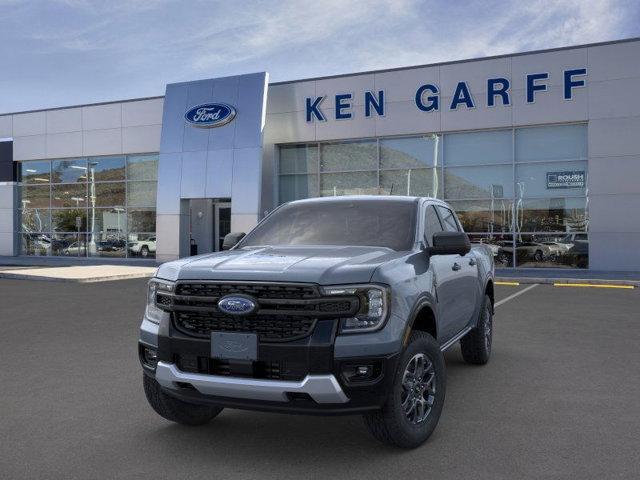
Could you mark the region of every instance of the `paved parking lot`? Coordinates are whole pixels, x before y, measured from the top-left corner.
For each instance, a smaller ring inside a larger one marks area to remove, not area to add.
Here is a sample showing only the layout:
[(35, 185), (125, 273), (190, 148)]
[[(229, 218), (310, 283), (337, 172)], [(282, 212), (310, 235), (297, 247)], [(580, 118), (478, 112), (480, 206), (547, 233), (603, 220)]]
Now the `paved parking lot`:
[[(303, 417), (227, 410), (205, 428), (189, 428), (171, 424), (158, 417), (145, 403), (136, 351), (137, 328), (144, 303), (146, 279), (80, 285), (0, 279), (0, 360), (0, 478), (76, 479), (105, 478), (247, 478), (471, 478), (475, 479), (570, 478), (637, 478), (637, 449), (640, 442), (640, 290), (557, 288), (541, 284), (500, 305), (496, 310), (493, 358), (485, 368), (464, 365), (457, 347), (447, 353), (448, 385), (446, 405), (438, 427), (427, 444), (410, 452), (384, 447), (369, 437), (359, 417)], [(497, 300), (503, 300), (530, 285), (497, 287)]]

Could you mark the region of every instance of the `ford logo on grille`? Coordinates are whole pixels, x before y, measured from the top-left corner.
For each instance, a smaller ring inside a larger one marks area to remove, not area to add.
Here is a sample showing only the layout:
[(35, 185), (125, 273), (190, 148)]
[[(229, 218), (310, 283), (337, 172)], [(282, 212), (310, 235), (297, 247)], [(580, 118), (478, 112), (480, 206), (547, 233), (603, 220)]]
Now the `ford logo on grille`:
[(223, 103), (208, 103), (195, 106), (189, 109), (184, 116), (187, 122), (197, 127), (203, 127), (210, 128), (219, 127), (227, 124), (235, 118), (237, 112), (233, 106)]
[(246, 315), (255, 311), (257, 307), (257, 303), (249, 297), (229, 295), (221, 298), (218, 302), (217, 306), (220, 311), (227, 314), (236, 315)]

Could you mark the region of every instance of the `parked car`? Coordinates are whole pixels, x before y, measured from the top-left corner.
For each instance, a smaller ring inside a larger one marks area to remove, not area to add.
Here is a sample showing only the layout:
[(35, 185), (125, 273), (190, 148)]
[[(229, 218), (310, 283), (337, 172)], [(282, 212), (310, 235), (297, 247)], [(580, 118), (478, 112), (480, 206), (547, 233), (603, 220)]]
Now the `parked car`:
[[(552, 250), (549, 246), (539, 242), (516, 242), (516, 260), (518, 263), (522, 263), (530, 261), (541, 262), (551, 257)], [(510, 242), (504, 242), (501, 247), (498, 257), (508, 265), (512, 265), (513, 244)]]
[(86, 246), (84, 242), (74, 242), (63, 248), (62, 252), (66, 256), (84, 256), (86, 252)]
[(140, 331), (139, 350), (145, 394), (152, 408), (162, 417), (186, 425), (206, 424), (226, 408), (296, 413), (333, 414), (363, 414), (367, 429), (379, 440), (408, 449), (424, 443), (436, 427), (444, 404), (446, 381), (443, 352), (460, 341), (463, 359), (470, 364), (487, 364), (491, 352), (494, 297), (494, 267), (492, 254), (484, 245), (471, 246), (453, 210), (446, 203), (432, 198), (381, 196), (360, 196), (300, 200), (280, 206), (247, 235), (233, 232), (225, 237), (223, 252), (192, 257), (162, 264), (149, 284), (147, 305)]
[(134, 255), (138, 255), (144, 258), (148, 257), (151, 253), (155, 254), (156, 250), (156, 237), (154, 236), (144, 240), (130, 241), (128, 247), (130, 254)]

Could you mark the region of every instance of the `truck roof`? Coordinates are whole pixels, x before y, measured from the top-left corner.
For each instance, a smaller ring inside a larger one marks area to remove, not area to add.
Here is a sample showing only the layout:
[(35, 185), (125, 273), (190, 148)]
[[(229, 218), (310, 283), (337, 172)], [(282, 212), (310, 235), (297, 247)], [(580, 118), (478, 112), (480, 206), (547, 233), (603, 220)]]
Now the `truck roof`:
[[(412, 203), (428, 197), (405, 196), (387, 195), (347, 195), (345, 196), (317, 197), (291, 201), (290, 204), (327, 202), (342, 202), (365, 201), (395, 202), (402, 203)], [(441, 200), (429, 198), (432, 200), (439, 201)]]

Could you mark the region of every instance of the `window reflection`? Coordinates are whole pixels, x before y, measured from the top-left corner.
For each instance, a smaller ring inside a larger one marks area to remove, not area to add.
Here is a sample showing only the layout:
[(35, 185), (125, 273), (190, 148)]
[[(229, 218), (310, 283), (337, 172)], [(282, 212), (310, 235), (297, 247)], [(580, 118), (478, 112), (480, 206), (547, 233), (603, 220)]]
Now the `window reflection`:
[(51, 203), (52, 207), (74, 207), (78, 208), (87, 206), (87, 184), (52, 184), (51, 199)]
[(51, 183), (86, 183), (87, 181), (88, 168), (86, 159), (67, 159), (63, 160), (52, 160)]
[(351, 173), (323, 174), (321, 177), (321, 196), (354, 195), (373, 195), (378, 194), (378, 181), (377, 172), (353, 172)]
[(324, 144), (321, 148), (321, 171), (326, 172), (378, 170), (378, 164), (377, 141), (357, 141), (355, 142), (347, 142), (335, 144)]
[(26, 185), (21, 187), (21, 207), (24, 209), (49, 208), (50, 198), (50, 185)]
[(588, 241), (586, 233), (556, 233), (548, 234), (517, 235), (516, 240), (516, 266), (528, 268), (588, 268)]
[(48, 209), (33, 208), (35, 209), (25, 209), (19, 212), (20, 226), (21, 231), (26, 232), (49, 232), (51, 229), (50, 210)]
[(128, 194), (127, 192), (127, 201), (128, 206), (156, 206), (156, 194), (157, 182), (136, 182), (127, 182)]
[(472, 201), (449, 201), (450, 204), (456, 212), (466, 232), (472, 232), (503, 233), (512, 231), (512, 222), (513, 200), (505, 199), (494, 199), (496, 200)]
[(404, 195), (417, 196), (438, 197), (438, 192), (437, 188), (438, 182), (438, 170), (433, 168), (426, 169), (422, 168), (420, 169), (396, 170), (386, 170), (380, 172), (380, 193), (390, 195)]
[(37, 184), (45, 184), (50, 182), (50, 161), (29, 161), (27, 162), (21, 162), (20, 169), (20, 180), (22, 183)]
[(508, 267), (513, 265), (513, 236), (510, 234), (494, 234), (490, 235), (474, 234), (469, 234), (470, 240), (473, 244), (481, 244), (486, 245), (494, 258), (495, 266), (498, 268)]
[(133, 155), (127, 157), (127, 176), (128, 180), (157, 180), (158, 160), (158, 155)]
[[(21, 253), (25, 255), (96, 256), (127, 257), (127, 238), (130, 230), (147, 232), (133, 236), (155, 236), (155, 209), (158, 154), (98, 157), (19, 162), (20, 183), (20, 205), (18, 227)], [(131, 211), (126, 204), (128, 184), (131, 196), (129, 205), (141, 205)], [(134, 221), (128, 228), (127, 219)]]
[(380, 169), (411, 169), (433, 167), (442, 163), (436, 160), (440, 157), (441, 145), (441, 137), (434, 135), (429, 136), (391, 139), (384, 139), (380, 140)]
[(513, 179), (512, 166), (484, 166), (482, 167), (465, 167), (445, 168), (444, 173), (445, 199), (468, 199), (477, 198), (481, 199), (498, 198), (513, 198)]
[(516, 200), (516, 231), (523, 232), (566, 231), (586, 231), (588, 227), (588, 215), (586, 207), (586, 198), (563, 198), (556, 198), (529, 200)]
[[(125, 156), (121, 157), (94, 157), (89, 160), (89, 167), (93, 174), (94, 181), (121, 181), (125, 179)], [(91, 182), (91, 174), (89, 180)]]

